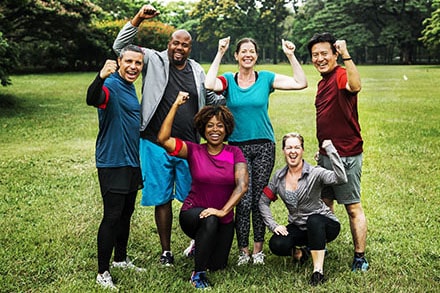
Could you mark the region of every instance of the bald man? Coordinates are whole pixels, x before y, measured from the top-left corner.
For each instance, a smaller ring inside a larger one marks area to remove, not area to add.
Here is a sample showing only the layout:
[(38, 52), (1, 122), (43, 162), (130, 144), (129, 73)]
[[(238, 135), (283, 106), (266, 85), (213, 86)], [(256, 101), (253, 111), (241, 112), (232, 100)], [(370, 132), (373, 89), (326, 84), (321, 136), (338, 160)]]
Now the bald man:
[[(221, 99), (215, 95), (207, 95), (204, 87), (205, 73), (200, 64), (189, 58), (192, 44), (192, 37), (186, 30), (177, 30), (171, 36), (166, 49), (160, 52), (149, 48), (142, 47), (144, 54), (143, 80), (141, 110), (141, 123), (140, 156), (144, 187), (142, 191), (141, 206), (155, 206), (155, 220), (160, 240), (162, 251), (159, 261), (164, 266), (173, 266), (174, 258), (171, 248), (171, 231), (173, 218), (172, 209), (172, 200), (176, 199), (183, 202), (190, 190), (191, 178), (188, 165), (186, 160), (169, 155), (162, 147), (157, 144), (157, 135), (164, 120), (179, 91), (189, 92), (189, 101), (177, 111), (171, 135), (185, 141), (200, 143), (200, 138), (193, 126), (193, 116), (206, 104), (213, 104)], [(144, 5), (133, 18), (120, 31), (113, 45), (114, 50), (118, 55), (122, 48), (133, 41), (138, 31), (140, 24), (145, 20), (154, 18), (161, 13), (150, 5)]]

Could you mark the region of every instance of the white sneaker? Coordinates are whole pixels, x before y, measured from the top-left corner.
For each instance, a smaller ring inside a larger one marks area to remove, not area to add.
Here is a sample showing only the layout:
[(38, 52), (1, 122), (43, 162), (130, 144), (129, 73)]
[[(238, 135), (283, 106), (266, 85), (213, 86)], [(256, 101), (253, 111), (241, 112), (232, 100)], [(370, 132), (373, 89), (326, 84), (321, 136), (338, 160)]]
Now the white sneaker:
[(118, 291), (117, 287), (113, 284), (112, 278), (109, 272), (107, 271), (106, 271), (102, 274), (98, 274), (96, 278), (96, 283), (103, 287), (103, 288), (108, 289), (114, 290)]
[(146, 271), (146, 269), (135, 266), (129, 258), (127, 256), (125, 261), (117, 262), (113, 261), (112, 264), (112, 268), (130, 269), (140, 272)]
[(265, 264), (264, 261), (265, 256), (263, 252), (261, 251), (257, 253), (252, 255), (253, 260), (253, 264), (256, 265), (263, 265)]
[(195, 245), (195, 241), (193, 238), (190, 242), (189, 246), (185, 249), (183, 253), (186, 257), (190, 257), (194, 256)]
[(240, 251), (239, 257), (237, 263), (238, 266), (244, 265), (248, 264), (250, 260), (250, 256), (245, 253), (246, 252)]

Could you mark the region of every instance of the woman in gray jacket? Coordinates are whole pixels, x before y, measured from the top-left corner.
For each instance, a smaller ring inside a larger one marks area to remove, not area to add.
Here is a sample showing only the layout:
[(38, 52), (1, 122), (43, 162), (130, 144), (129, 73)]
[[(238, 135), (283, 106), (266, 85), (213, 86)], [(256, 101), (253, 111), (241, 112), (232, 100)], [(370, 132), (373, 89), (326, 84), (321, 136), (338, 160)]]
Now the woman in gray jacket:
[[(343, 164), (335, 148), (330, 140), (324, 140), (322, 146), (326, 151), (333, 165), (333, 170), (327, 170), (318, 166), (314, 167), (303, 160), (304, 140), (300, 134), (290, 133), (283, 136), (282, 147), (286, 162), (286, 166), (276, 171), (268, 186), (265, 187), (259, 202), (260, 212), (267, 227), (274, 233), (269, 242), (269, 247), (275, 255), (284, 256), (291, 256), (302, 263), (307, 259), (310, 252), (312, 257), (314, 268), (310, 281), (311, 286), (315, 286), (325, 281), (323, 270), (326, 243), (335, 239), (340, 231), (340, 223), (336, 217), (321, 199), (321, 191), (324, 186), (346, 183), (347, 179)], [(277, 224), (270, 210), (270, 203), (277, 199), (278, 194), (288, 209), (288, 226)]]

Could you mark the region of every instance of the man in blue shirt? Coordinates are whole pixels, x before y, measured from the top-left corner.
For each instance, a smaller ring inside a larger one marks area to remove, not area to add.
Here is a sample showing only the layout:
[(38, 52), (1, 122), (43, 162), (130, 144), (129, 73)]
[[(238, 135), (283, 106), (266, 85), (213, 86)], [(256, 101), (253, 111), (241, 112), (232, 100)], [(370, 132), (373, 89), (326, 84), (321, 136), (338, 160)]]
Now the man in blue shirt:
[(98, 274), (96, 280), (98, 284), (106, 288), (115, 289), (109, 270), (109, 263), (114, 248), (114, 256), (113, 267), (139, 269), (133, 265), (127, 256), (127, 246), (129, 235), (131, 217), (134, 211), (137, 191), (142, 188), (142, 179), (139, 158), (139, 141), (140, 107), (133, 82), (140, 76), (143, 64), (143, 52), (138, 46), (130, 45), (122, 49), (117, 62), (113, 60), (107, 60), (100, 72), (88, 89), (87, 96), (87, 104), (98, 108), (99, 130), (96, 143), (96, 164), (104, 208), (103, 218), (99, 228), (97, 240), (98, 244)]

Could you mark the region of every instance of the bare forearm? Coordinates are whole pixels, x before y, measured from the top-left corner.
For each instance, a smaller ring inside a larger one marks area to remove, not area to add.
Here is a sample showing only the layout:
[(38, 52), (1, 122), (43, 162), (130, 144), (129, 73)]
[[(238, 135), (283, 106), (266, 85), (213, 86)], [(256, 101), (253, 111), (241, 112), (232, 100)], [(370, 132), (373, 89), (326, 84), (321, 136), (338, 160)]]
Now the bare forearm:
[(162, 145), (168, 152), (172, 152), (174, 149), (174, 144), (171, 139), (171, 133), (172, 127), (174, 120), (178, 107), (179, 107), (177, 103), (174, 103), (171, 108), (169, 112), (163, 122), (159, 131), (157, 139), (158, 143)]
[(207, 73), (205, 80), (205, 88), (211, 90), (218, 91), (222, 90), (221, 85), (220, 87), (218, 83), (217, 85), (217, 76), (220, 65), (221, 60), (223, 56), (220, 52), (218, 52), (215, 57)]
[(293, 56), (288, 56), (289, 61), (291, 65), (292, 71), (292, 75), (294, 79), (297, 83), (299, 87), (303, 87), (303, 88), (307, 87), (307, 81), (306, 76), (299, 62), (295, 56), (296, 55), (291, 55)]
[(354, 64), (353, 60), (346, 60), (344, 62), (347, 74), (347, 81), (349, 89), (352, 92), (359, 92), (361, 89), (361, 82), (360, 75), (355, 64)]
[(227, 202), (222, 209), (225, 215), (231, 211), (238, 203), (245, 193), (247, 192), (248, 188), (248, 172), (246, 163), (237, 163), (236, 166), (235, 174), (236, 178), (236, 186), (234, 189), (230, 198)]

